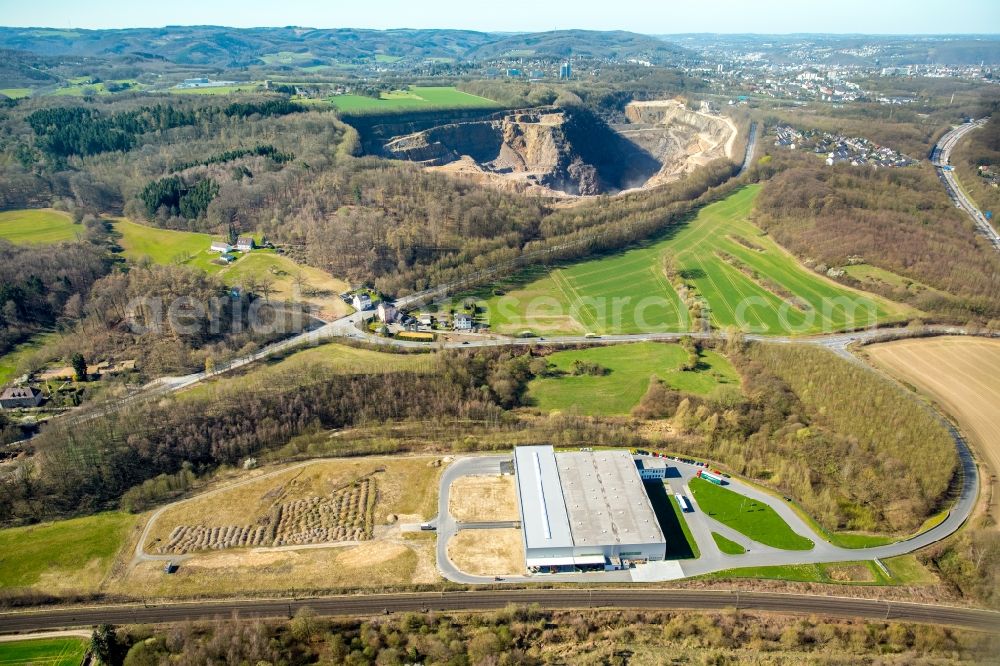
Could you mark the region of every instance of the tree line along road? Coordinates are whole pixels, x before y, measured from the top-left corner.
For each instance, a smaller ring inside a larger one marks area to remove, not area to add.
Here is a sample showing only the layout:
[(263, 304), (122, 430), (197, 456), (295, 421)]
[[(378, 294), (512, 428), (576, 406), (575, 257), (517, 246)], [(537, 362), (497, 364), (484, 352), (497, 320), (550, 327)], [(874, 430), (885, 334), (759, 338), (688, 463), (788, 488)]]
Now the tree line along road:
[(181, 602), (158, 605), (115, 605), (52, 609), (0, 614), (0, 633), (19, 633), (94, 626), (101, 623), (120, 624), (142, 623), (155, 624), (185, 621), (228, 620), (234, 618), (289, 619), (302, 607), (308, 607), (321, 616), (363, 616), (389, 613), (442, 611), (451, 612), (497, 610), (509, 604), (534, 605), (544, 609), (627, 609), (717, 611), (729, 609), (799, 615), (817, 615), (942, 625), (1000, 634), (1000, 612), (949, 606), (810, 595), (710, 590), (665, 590), (602, 587), (590, 589), (512, 589), (316, 597), (308, 599), (277, 599)]

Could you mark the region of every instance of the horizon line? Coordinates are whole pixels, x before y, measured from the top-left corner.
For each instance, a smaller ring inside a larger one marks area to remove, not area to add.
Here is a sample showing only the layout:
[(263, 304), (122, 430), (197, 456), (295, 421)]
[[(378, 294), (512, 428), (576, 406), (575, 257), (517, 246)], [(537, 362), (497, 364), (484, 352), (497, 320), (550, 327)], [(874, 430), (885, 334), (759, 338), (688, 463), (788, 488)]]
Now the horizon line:
[(545, 30), (487, 30), (472, 28), (440, 27), (403, 27), (377, 28), (358, 26), (334, 26), (320, 27), (304, 25), (273, 25), (241, 26), (207, 23), (172, 23), (163, 25), (85, 27), (63, 27), (39, 25), (12, 25), (0, 24), (0, 29), (22, 29), (64, 31), (68, 30), (86, 31), (164, 30), (174, 28), (217, 28), (235, 30), (295, 29), (318, 30), (361, 30), (375, 32), (411, 31), (447, 31), (502, 35), (541, 34), (559, 32), (626, 33), (650, 37), (728, 36), (777, 37), (810, 36), (863, 37), (983, 37), (1000, 39), (1000, 32), (871, 32), (821, 32), (801, 31), (779, 32), (731, 32), (709, 31), (663, 32), (641, 32), (620, 28), (599, 29), (585, 28), (556, 28)]

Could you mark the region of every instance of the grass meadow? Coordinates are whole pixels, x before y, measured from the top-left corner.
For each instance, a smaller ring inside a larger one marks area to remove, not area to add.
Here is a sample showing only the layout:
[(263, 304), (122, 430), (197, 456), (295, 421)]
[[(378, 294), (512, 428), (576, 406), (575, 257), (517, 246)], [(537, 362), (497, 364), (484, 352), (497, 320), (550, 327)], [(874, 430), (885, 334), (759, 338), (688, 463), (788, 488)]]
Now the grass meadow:
[(165, 91), (173, 94), (198, 95), (226, 95), (245, 92), (259, 92), (262, 88), (261, 84), (252, 82), (238, 85), (183, 88), (172, 87)]
[(689, 487), (702, 511), (721, 523), (762, 544), (786, 550), (810, 550), (814, 545), (812, 541), (794, 532), (788, 525), (770, 506), (723, 487), (696, 478), (691, 480)]
[(735, 327), (748, 332), (776, 335), (807, 334), (841, 330), (869, 323), (868, 312), (880, 323), (903, 320), (916, 314), (915, 310), (863, 292), (851, 290), (805, 267), (748, 220), (760, 187), (753, 184), (699, 210), (692, 219), (674, 227), (658, 239), (629, 249), (551, 269), (537, 268), (494, 286), (494, 294), (486, 300), (490, 324), (498, 332), (516, 334), (527, 330), (550, 335), (617, 334), (690, 331), (694, 325), (685, 305), (667, 278), (663, 263), (669, 257), (681, 278), (707, 306), (714, 328)]
[(75, 240), (78, 234), (83, 232), (83, 227), (74, 223), (68, 214), (51, 209), (21, 209), (0, 212), (0, 237), (16, 244), (48, 244)]
[(251, 370), (241, 375), (226, 375), (224, 379), (209, 379), (185, 391), (184, 396), (208, 395), (218, 390), (229, 391), (236, 387), (243, 389), (251, 387), (267, 387), (277, 381), (287, 381), (287, 375), (304, 374), (317, 370), (327, 373), (342, 374), (385, 374), (397, 372), (429, 372), (436, 367), (438, 360), (436, 355), (429, 353), (417, 353), (399, 354), (353, 347), (332, 342), (314, 346), (310, 346), (282, 356), (270, 357), (255, 364)]
[[(533, 379), (529, 385), (529, 398), (534, 406), (544, 411), (565, 410), (574, 409), (580, 413), (591, 415), (624, 415), (637, 405), (648, 388), (651, 376), (655, 375), (672, 387), (683, 392), (706, 395), (722, 383), (739, 387), (740, 380), (736, 371), (724, 357), (710, 350), (702, 351), (701, 362), (696, 370), (684, 372), (681, 368), (687, 358), (687, 352), (678, 345), (653, 342), (642, 342), (633, 344), (608, 346), (556, 352), (546, 358), (557, 370), (567, 374)], [(607, 375), (570, 375), (572, 364), (577, 360), (595, 363), (609, 370)]]
[(108, 512), (85, 517), (0, 530), (0, 588), (32, 588), (54, 593), (61, 592), (83, 592), (95, 590), (108, 573), (114, 558), (136, 520), (136, 516), (118, 512)]
[(215, 253), (209, 253), (208, 249), (214, 238), (209, 234), (161, 229), (141, 224), (120, 217), (112, 222), (114, 230), (121, 235), (118, 242), (122, 248), (122, 255), (135, 262), (148, 257), (153, 263), (164, 265), (179, 264), (187, 264), (209, 272), (217, 272), (223, 268), (210, 262), (219, 255)]
[(180, 264), (218, 275), (227, 285), (238, 285), (250, 278), (260, 281), (266, 280), (270, 286), (269, 298), (286, 301), (302, 301), (313, 305), (321, 317), (333, 319), (348, 313), (350, 309), (339, 296), (350, 285), (319, 269), (299, 264), (290, 258), (267, 249), (255, 250), (227, 266), (214, 263), (219, 254), (208, 251), (212, 241), (216, 238), (208, 234), (155, 228), (121, 218), (113, 222), (114, 229), (120, 234), (119, 243), (126, 258), (137, 261), (147, 257), (154, 263), (163, 265)]
[(411, 86), (404, 90), (398, 90), (382, 93), (379, 99), (367, 96), (347, 94), (331, 97), (330, 102), (341, 112), (347, 114), (367, 114), (390, 113), (418, 110), (462, 108), (500, 108), (500, 104), (488, 99), (460, 91), (453, 87), (435, 87)]
[(936, 578), (925, 566), (920, 563), (915, 555), (910, 554), (887, 559), (882, 561), (889, 573), (888, 577), (873, 561), (851, 561), (847, 562), (793, 565), (782, 565), (738, 568), (717, 572), (703, 576), (709, 579), (766, 579), (799, 582), (813, 582), (829, 584), (866, 585), (923, 585), (936, 583)]
[(6, 642), (0, 642), (0, 666), (26, 665), (39, 666), (79, 666), (83, 661), (90, 641), (79, 637), (60, 637)]
[(43, 332), (34, 335), (26, 341), (17, 345), (9, 352), (0, 356), (0, 387), (15, 376), (20, 365), (34, 353), (43, 348), (46, 343), (59, 337), (58, 332)]

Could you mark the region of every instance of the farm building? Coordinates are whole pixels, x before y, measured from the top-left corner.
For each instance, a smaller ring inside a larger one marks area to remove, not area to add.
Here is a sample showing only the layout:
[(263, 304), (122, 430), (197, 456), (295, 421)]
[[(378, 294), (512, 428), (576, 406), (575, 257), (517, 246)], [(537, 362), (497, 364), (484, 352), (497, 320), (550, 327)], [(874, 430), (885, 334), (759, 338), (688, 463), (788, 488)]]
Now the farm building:
[(648, 457), (644, 456), (635, 458), (635, 463), (638, 469), (639, 475), (642, 480), (657, 480), (666, 478), (667, 464), (665, 459), (657, 457)]
[(256, 248), (255, 240), (251, 237), (238, 237), (236, 244), (236, 249), (242, 252), (248, 252)]
[(635, 462), (627, 451), (581, 451), (556, 454), (551, 446), (515, 447), (514, 458), (518, 502), (524, 541), (526, 567), (536, 571), (563, 571), (583, 568), (602, 569), (609, 560), (664, 560), (666, 543)]
[(13, 387), (5, 389), (0, 396), (0, 407), (7, 409), (39, 406), (43, 397), (41, 391), (31, 387)]
[(213, 241), (210, 246), (210, 251), (222, 254), (225, 254), (231, 252), (233, 248), (229, 243), (222, 241)]

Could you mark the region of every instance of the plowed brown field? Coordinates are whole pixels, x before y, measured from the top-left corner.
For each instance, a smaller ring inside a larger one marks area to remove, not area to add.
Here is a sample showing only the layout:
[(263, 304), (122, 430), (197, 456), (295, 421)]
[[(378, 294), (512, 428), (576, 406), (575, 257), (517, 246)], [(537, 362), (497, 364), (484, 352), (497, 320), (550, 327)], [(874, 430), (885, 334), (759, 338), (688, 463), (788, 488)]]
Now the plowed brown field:
[(871, 359), (896, 376), (926, 393), (954, 418), (996, 475), (1000, 474), (1000, 340), (966, 337), (936, 337), (909, 340), (869, 346), (866, 350)]

